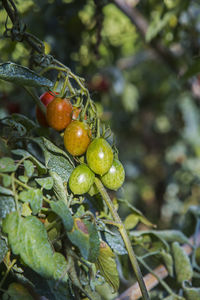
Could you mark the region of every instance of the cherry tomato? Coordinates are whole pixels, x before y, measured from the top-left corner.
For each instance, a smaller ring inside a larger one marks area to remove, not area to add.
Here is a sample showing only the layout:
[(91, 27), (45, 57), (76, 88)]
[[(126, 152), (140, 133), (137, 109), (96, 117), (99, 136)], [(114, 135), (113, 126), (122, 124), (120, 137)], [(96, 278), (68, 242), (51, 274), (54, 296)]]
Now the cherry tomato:
[(106, 187), (112, 190), (116, 190), (120, 188), (122, 185), (124, 181), (125, 177), (125, 172), (123, 166), (119, 160), (115, 159), (114, 159), (111, 167), (107, 173), (102, 176), (101, 175), (101, 180), (105, 187)]
[(67, 151), (74, 156), (79, 156), (85, 153), (91, 140), (91, 132), (89, 127), (86, 123), (79, 121), (74, 121), (69, 124), (65, 130), (64, 135), (64, 144)]
[(87, 166), (86, 164), (82, 164), (78, 166), (72, 171), (72, 172), (69, 179), (69, 185), (70, 189), (74, 194), (78, 194), (80, 195), (88, 192), (90, 188), (94, 182), (95, 175), (94, 174)]
[[(44, 127), (48, 127), (49, 126), (47, 122), (45, 114), (40, 110), (38, 106), (36, 106), (36, 117), (40, 125)], [(43, 93), (40, 97), (40, 99), (45, 106), (47, 106), (55, 97), (55, 95), (51, 92), (47, 92)], [(53, 93), (57, 94), (59, 93), (55, 92)]]
[(86, 155), (87, 161), (88, 164), (92, 171), (94, 171), (96, 174), (103, 175), (108, 172), (113, 162), (113, 152), (111, 147), (107, 141), (105, 139), (101, 138), (97, 138), (92, 141), (88, 147)]
[(60, 131), (66, 128), (69, 124), (71, 122), (72, 106), (71, 102), (67, 99), (56, 98), (47, 105), (46, 118), (49, 125), (51, 127), (58, 131)]

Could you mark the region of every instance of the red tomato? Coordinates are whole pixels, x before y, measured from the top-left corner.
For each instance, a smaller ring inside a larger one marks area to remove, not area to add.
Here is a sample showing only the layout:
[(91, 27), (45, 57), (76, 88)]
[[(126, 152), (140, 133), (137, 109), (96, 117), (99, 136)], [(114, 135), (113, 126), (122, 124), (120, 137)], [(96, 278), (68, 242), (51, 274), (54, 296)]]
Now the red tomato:
[(47, 105), (46, 118), (49, 125), (51, 127), (58, 131), (60, 131), (64, 129), (68, 126), (72, 119), (72, 106), (71, 102), (67, 99), (56, 98)]
[[(45, 114), (40, 110), (38, 106), (36, 106), (36, 114), (37, 120), (41, 126), (46, 127), (48, 127), (49, 126), (47, 122)], [(43, 93), (40, 97), (40, 99), (45, 106), (47, 106), (55, 97), (55, 95), (51, 92), (47, 92)], [(55, 92), (53, 93), (57, 94), (59, 93)]]

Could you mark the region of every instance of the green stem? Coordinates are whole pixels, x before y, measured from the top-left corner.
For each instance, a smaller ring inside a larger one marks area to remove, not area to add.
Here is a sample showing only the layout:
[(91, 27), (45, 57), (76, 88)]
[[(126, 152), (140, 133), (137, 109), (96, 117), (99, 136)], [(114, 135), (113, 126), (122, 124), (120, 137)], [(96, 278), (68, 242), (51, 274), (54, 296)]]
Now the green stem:
[(34, 90), (25, 86), (23, 86), (24, 88), (27, 92), (32, 98), (41, 111), (45, 114), (46, 114), (46, 108), (45, 106), (36, 94), (35, 91), (32, 91)]
[(112, 201), (109, 196), (100, 180), (96, 176), (95, 178), (95, 183), (102, 197), (106, 203), (108, 207), (115, 222), (119, 223), (119, 231), (124, 241), (133, 269), (135, 274), (142, 293), (143, 299), (145, 300), (150, 300), (143, 278), (142, 274), (140, 269), (134, 252), (129, 238), (125, 228), (112, 202)]
[(16, 262), (16, 259), (14, 259), (7, 269), (5, 274), (1, 281), (0, 282), (0, 290), (3, 285), (10, 271)]
[[(14, 181), (19, 185), (25, 188), (26, 189), (33, 190), (33, 188), (29, 186), (24, 183), (23, 183), (17, 179), (15, 177)], [(46, 202), (50, 203), (51, 202), (47, 197), (43, 196), (43, 198)]]

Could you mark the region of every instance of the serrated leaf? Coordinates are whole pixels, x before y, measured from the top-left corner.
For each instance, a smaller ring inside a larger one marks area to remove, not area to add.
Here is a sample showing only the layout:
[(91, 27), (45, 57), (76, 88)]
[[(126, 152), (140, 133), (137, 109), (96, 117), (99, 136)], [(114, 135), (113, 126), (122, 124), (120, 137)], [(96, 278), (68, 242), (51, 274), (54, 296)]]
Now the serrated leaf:
[(24, 202), (29, 202), (32, 210), (33, 214), (36, 214), (41, 210), (43, 201), (43, 195), (41, 190), (39, 189), (32, 189), (25, 191), (25, 190), (20, 193), (19, 195), (19, 199)]
[(192, 287), (190, 283), (191, 282), (185, 282), (187, 281), (183, 282), (183, 286), (184, 294), (187, 300), (200, 300), (200, 288), (198, 287)]
[(16, 171), (16, 167), (15, 163), (13, 159), (9, 157), (4, 157), (0, 159), (0, 172), (4, 173), (4, 172), (8, 173), (6, 172), (12, 172)]
[(11, 212), (15, 211), (16, 207), (15, 209), (15, 202), (13, 197), (9, 196), (0, 196), (0, 222), (1, 220), (1, 219), (5, 218), (7, 214), (9, 214)]
[(34, 171), (34, 167), (33, 163), (29, 160), (25, 160), (24, 163), (25, 172), (25, 176), (29, 177), (29, 178), (33, 175)]
[(32, 155), (27, 151), (22, 149), (14, 149), (16, 150), (12, 150), (12, 153), (16, 155), (28, 158), (35, 164), (33, 165), (36, 165), (40, 173), (41, 174), (45, 174), (47, 171), (45, 166)]
[(43, 178), (36, 178), (35, 181), (43, 188), (47, 190), (51, 190), (53, 186), (53, 179), (50, 177), (45, 177)]
[(174, 242), (172, 245), (172, 253), (173, 253), (175, 269), (177, 281), (181, 285), (183, 281), (187, 280), (191, 280), (191, 279), (193, 275), (193, 271), (189, 258), (182, 247), (180, 246), (178, 242)]
[(116, 254), (121, 255), (127, 254), (127, 250), (126, 249), (122, 238), (118, 230), (115, 226), (107, 226), (109, 230), (106, 230), (104, 234), (105, 234), (105, 237), (106, 241)]
[(113, 288), (114, 292), (118, 290), (119, 286), (119, 277), (115, 260), (114, 258), (115, 256), (110, 247), (105, 242), (101, 241), (99, 255), (95, 264), (98, 271), (99, 269), (100, 273), (105, 279)]
[(28, 290), (22, 285), (18, 283), (11, 283), (9, 286), (7, 291), (3, 294), (3, 298), (2, 300), (34, 300), (34, 299), (30, 294)]
[(5, 240), (4, 240), (0, 238), (0, 264), (2, 262), (8, 250), (8, 248), (6, 244)]
[(66, 231), (71, 231), (73, 227), (74, 221), (70, 212), (68, 208), (65, 203), (61, 200), (55, 202), (51, 201), (50, 206), (53, 211), (61, 218)]
[(13, 82), (17, 84), (25, 86), (42, 87), (49, 87), (49, 88), (53, 87), (53, 82), (52, 82), (48, 79), (44, 77), (39, 75), (33, 71), (26, 67), (25, 67), (11, 62), (7, 62), (5, 63), (1, 63), (0, 66), (0, 79), (8, 81)]
[(70, 240), (74, 245), (78, 247), (82, 256), (87, 260), (91, 262), (95, 262), (97, 258), (99, 251), (99, 246), (100, 244), (97, 230), (94, 224), (86, 220), (82, 220), (79, 218), (75, 218), (74, 221), (74, 226), (71, 232), (67, 232), (67, 235)]
[(13, 196), (13, 191), (9, 189), (5, 188), (1, 186), (0, 187), (0, 194), (11, 196)]
[(65, 188), (63, 184), (62, 178), (55, 172), (49, 171), (51, 172), (49, 172), (53, 179), (53, 190), (55, 195), (58, 200), (63, 200), (61, 201), (65, 202), (67, 201), (67, 197)]

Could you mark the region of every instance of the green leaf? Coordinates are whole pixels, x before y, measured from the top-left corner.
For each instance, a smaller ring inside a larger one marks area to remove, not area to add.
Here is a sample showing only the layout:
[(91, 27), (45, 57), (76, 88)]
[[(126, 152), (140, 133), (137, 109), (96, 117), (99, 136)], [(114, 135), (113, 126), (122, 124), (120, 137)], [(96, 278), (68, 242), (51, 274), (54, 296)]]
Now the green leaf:
[(200, 300), (200, 288), (192, 287), (190, 282), (185, 281), (184, 283), (183, 281), (183, 286), (184, 294), (187, 300)]
[(33, 163), (29, 160), (25, 160), (24, 163), (25, 172), (25, 176), (29, 177), (29, 178), (33, 175), (34, 171), (34, 167)]
[(55, 252), (53, 257), (54, 263), (56, 267), (54, 271), (54, 275), (53, 276), (55, 280), (60, 280), (62, 278), (63, 283), (64, 282), (67, 282), (68, 278), (67, 269), (67, 263), (65, 258), (61, 253)]
[(75, 218), (74, 221), (74, 226), (71, 232), (67, 232), (67, 235), (71, 242), (78, 247), (82, 256), (87, 260), (91, 262), (95, 262), (97, 258), (99, 251), (99, 246), (100, 244), (97, 230), (94, 224), (86, 220), (82, 220), (79, 218)]
[(9, 157), (4, 157), (0, 159), (0, 172), (4, 172), (2, 173), (7, 172), (5, 173), (9, 172), (13, 172), (16, 171), (16, 167), (15, 163), (13, 159)]
[(38, 178), (34, 180), (43, 188), (47, 190), (51, 190), (53, 186), (53, 179), (50, 177), (46, 177), (42, 178)]
[(66, 204), (66, 203), (61, 200), (55, 202), (51, 201), (50, 206), (53, 211), (61, 218), (66, 231), (71, 231), (73, 227), (74, 222), (70, 212)]
[(174, 242), (172, 245), (172, 251), (174, 259), (175, 269), (177, 281), (181, 285), (183, 281), (187, 280), (191, 280), (191, 279), (193, 275), (193, 270), (189, 259), (183, 248), (180, 246), (178, 242)]
[(43, 201), (43, 195), (41, 190), (39, 189), (31, 189), (27, 191), (22, 191), (19, 195), (19, 199), (24, 202), (29, 202), (32, 210), (33, 214), (36, 214), (41, 210)]
[(169, 274), (169, 275), (173, 277), (173, 264), (174, 266), (173, 262), (173, 259), (171, 255), (172, 254), (170, 254), (163, 250), (161, 250), (160, 254), (163, 260)]
[(22, 285), (18, 283), (11, 283), (9, 286), (7, 291), (3, 294), (3, 299), (1, 300), (34, 300), (34, 299), (30, 294), (28, 290)]
[(13, 196), (13, 191), (9, 189), (5, 188), (1, 186), (0, 187), (0, 194), (11, 196)]
[(16, 207), (15, 209), (15, 202), (13, 197), (9, 196), (0, 196), (0, 220), (6, 217), (6, 215), (13, 211), (15, 211)]
[(126, 230), (129, 230), (133, 228), (138, 224), (139, 220), (139, 216), (136, 214), (131, 214), (127, 216), (124, 222), (124, 227), (125, 225)]
[(4, 187), (7, 187), (11, 185), (11, 176), (10, 176), (6, 174), (2, 176), (3, 180), (3, 183)]
[(160, 31), (168, 24), (172, 16), (176, 14), (176, 11), (174, 10), (169, 12), (167, 12), (161, 19), (161, 15), (159, 11), (157, 11), (156, 15), (154, 11), (154, 18), (147, 30), (146, 35), (146, 41), (149, 42), (154, 38), (155, 38)]
[(5, 63), (1, 63), (0, 66), (0, 79), (8, 81), (13, 82), (17, 84), (25, 86), (42, 87), (49, 87), (49, 88), (53, 87), (53, 82), (52, 82), (48, 79), (44, 77), (39, 75), (28, 68), (11, 62), (7, 62)]
[(99, 269), (100, 273), (105, 279), (113, 288), (114, 292), (115, 292), (118, 290), (119, 286), (119, 277), (115, 260), (114, 258), (115, 256), (111, 249), (105, 242), (101, 241), (100, 246), (100, 250), (99, 255), (95, 264), (98, 271)]
[(65, 202), (67, 201), (67, 197), (65, 188), (63, 184), (62, 178), (55, 172), (49, 171), (51, 172), (49, 172), (53, 179), (53, 190), (55, 195), (58, 200), (63, 200), (61, 201)]
[(27, 151), (22, 149), (15, 149), (17, 150), (12, 150), (12, 153), (16, 155), (28, 158), (35, 164), (33, 165), (36, 165), (40, 173), (40, 174), (44, 174), (47, 173), (46, 167), (32, 155)]
[[(33, 216), (29, 216), (25, 218), (20, 217), (17, 212), (9, 214), (3, 222), (3, 231), (8, 234), (8, 241), (14, 254), (19, 254), (22, 260), (31, 268), (42, 276), (46, 278), (58, 279), (61, 273), (64, 275), (64, 268), (66, 271), (66, 263), (64, 257), (60, 254), (55, 254), (48, 240), (47, 233), (43, 224), (37, 218)], [(66, 275), (60, 279), (62, 282), (66, 282), (68, 280), (68, 276)]]
[(8, 248), (5, 241), (4, 240), (0, 238), (0, 264), (2, 262), (8, 250)]
[(127, 254), (127, 251), (125, 247), (124, 242), (118, 230), (115, 226), (107, 226), (108, 230), (105, 231), (105, 235), (106, 241), (116, 254), (121, 255)]
[(56, 173), (62, 178), (63, 182), (67, 182), (71, 173), (74, 168), (74, 166), (70, 158), (66, 152), (61, 149), (45, 138), (44, 137), (42, 138), (34, 139), (34, 141), (38, 143), (42, 149), (44, 154), (46, 167), (51, 171)]

